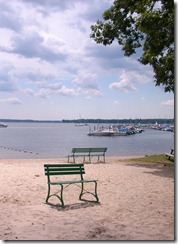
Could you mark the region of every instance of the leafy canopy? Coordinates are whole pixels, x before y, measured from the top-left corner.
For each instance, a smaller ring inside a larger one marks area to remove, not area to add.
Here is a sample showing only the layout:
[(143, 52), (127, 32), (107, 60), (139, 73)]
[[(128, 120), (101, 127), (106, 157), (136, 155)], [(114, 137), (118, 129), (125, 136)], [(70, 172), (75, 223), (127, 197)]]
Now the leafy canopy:
[(137, 48), (142, 49), (142, 56), (137, 60), (144, 65), (150, 64), (153, 68), (154, 74), (154, 81), (157, 86), (163, 85), (165, 92), (174, 92), (174, 0), (159, 0), (161, 1), (153, 0), (115, 0), (110, 8), (103, 13), (103, 17), (104, 21), (98, 20), (95, 24), (91, 26), (91, 36), (97, 43), (101, 43), (105, 45), (110, 45), (114, 40), (118, 40), (119, 45), (121, 45), (125, 56), (129, 56), (135, 53)]

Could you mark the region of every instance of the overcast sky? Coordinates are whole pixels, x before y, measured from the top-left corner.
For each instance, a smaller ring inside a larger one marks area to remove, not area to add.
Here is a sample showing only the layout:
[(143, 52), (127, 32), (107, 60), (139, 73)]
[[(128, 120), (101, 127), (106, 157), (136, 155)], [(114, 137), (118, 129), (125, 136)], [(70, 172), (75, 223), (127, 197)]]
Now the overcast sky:
[(14, 0), (8, 1), (4, 0), (0, 0), (0, 91), (0, 119), (34, 119), (41, 120), (46, 119), (53, 120), (87, 118), (103, 118), (107, 119), (138, 118), (174, 118), (174, 97), (173, 93), (165, 93), (163, 89), (154, 85), (152, 67), (142, 65), (137, 61), (139, 53), (134, 56), (128, 57), (124, 57), (121, 47), (116, 43), (110, 46), (104, 46), (101, 44), (96, 44), (90, 37), (91, 31), (90, 26), (95, 23), (98, 19), (102, 19), (102, 13), (111, 6), (112, 0)]

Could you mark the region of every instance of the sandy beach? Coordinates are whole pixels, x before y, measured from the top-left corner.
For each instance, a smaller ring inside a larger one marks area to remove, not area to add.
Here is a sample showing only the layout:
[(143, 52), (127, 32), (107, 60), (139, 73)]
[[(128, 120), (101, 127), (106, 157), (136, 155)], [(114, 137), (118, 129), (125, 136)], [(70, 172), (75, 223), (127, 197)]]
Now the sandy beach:
[[(0, 239), (3, 240), (174, 240), (174, 167), (167, 166), (163, 164), (156, 165), (140, 164), (135, 164), (128, 159), (130, 158), (106, 157), (106, 163), (99, 163), (85, 164), (85, 179), (98, 179), (98, 192), (100, 203), (87, 202), (79, 201), (78, 197), (81, 190), (73, 184), (64, 190), (64, 195), (65, 207), (53, 206), (45, 204), (45, 200), (47, 193), (47, 179), (44, 173), (44, 163), (66, 163), (66, 159), (12, 159), (8, 160), (0, 159), (1, 173), (0, 183), (1, 187), (0, 194)], [(55, 198), (56, 203), (59, 201)]]

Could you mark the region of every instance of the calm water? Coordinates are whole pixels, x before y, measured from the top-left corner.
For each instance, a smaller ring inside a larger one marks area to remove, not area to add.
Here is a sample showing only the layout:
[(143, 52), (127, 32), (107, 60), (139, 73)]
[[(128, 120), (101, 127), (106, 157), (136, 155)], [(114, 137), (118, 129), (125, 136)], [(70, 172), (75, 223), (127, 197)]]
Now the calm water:
[[(49, 158), (64, 157), (68, 155), (73, 147), (107, 147), (108, 149), (106, 156), (129, 156), (151, 154), (159, 154), (169, 152), (169, 149), (174, 147), (174, 138), (172, 132), (161, 131), (157, 130), (147, 129), (142, 133), (128, 136), (100, 137), (87, 136), (87, 132), (89, 131), (89, 126), (75, 126), (74, 124), (56, 123), (12, 123), (8, 123), (8, 128), (0, 128), (0, 158), (12, 158), (16, 159), (25, 158)], [(92, 129), (95, 125), (91, 125)]]

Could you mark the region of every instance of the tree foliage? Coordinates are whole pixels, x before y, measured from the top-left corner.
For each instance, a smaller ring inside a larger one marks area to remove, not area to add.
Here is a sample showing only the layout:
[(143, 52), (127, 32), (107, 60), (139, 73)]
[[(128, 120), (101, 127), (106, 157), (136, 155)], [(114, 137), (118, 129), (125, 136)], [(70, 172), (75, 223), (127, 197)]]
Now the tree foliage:
[(91, 27), (91, 36), (97, 43), (101, 43), (105, 45), (111, 45), (115, 39), (121, 45), (125, 56), (129, 56), (135, 53), (137, 48), (142, 49), (141, 57), (137, 60), (145, 65), (150, 65), (153, 67), (154, 75), (154, 81), (157, 86), (163, 86), (166, 92), (174, 91), (174, 0), (159, 0), (161, 1), (153, 0), (115, 0), (110, 8), (103, 13), (103, 21), (99, 20), (93, 25)]

